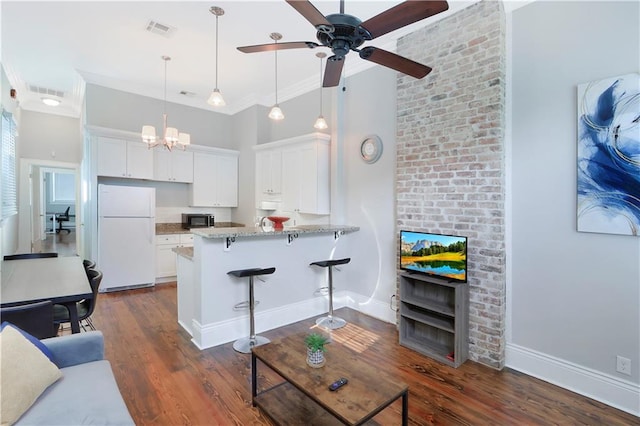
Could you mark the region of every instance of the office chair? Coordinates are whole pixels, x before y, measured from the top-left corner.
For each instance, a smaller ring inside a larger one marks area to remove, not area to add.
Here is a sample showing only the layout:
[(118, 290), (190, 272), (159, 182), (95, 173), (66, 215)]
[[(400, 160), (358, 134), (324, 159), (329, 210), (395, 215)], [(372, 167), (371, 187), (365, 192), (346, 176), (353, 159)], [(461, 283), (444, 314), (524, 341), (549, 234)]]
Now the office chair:
[[(62, 226), (63, 222), (69, 222), (70, 220), (69, 212), (70, 210), (70, 206), (68, 206), (65, 211), (64, 213), (56, 213), (55, 216), (55, 220), (56, 220), (58, 224), (58, 228), (56, 229), (56, 233), (60, 233), (63, 230), (68, 231), (66, 232), (70, 233), (70, 229), (66, 228), (63, 229)], [(49, 219), (53, 221), (53, 218)]]

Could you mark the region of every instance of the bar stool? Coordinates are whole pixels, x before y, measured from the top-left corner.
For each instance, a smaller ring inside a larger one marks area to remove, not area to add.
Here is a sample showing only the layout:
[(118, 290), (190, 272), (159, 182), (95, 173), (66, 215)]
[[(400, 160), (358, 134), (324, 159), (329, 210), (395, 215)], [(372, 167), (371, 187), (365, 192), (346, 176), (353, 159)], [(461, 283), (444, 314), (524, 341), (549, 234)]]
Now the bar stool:
[(328, 284), (329, 306), (329, 311), (327, 316), (316, 319), (316, 324), (320, 326), (331, 330), (340, 328), (345, 326), (346, 322), (344, 319), (333, 316), (333, 294), (332, 271), (334, 266), (345, 264), (350, 262), (350, 258), (345, 258), (341, 259), (337, 259), (312, 262), (310, 265), (328, 268)]
[(274, 273), (275, 267), (269, 268), (254, 268), (239, 270), (229, 271), (227, 275), (232, 275), (239, 278), (245, 277), (249, 277), (249, 299), (248, 303), (250, 322), (250, 336), (236, 340), (233, 345), (234, 350), (243, 353), (251, 353), (251, 347), (258, 346), (270, 342), (270, 340), (262, 336), (255, 336), (254, 315), (255, 302), (254, 297), (254, 289), (253, 280), (254, 276), (266, 275)]

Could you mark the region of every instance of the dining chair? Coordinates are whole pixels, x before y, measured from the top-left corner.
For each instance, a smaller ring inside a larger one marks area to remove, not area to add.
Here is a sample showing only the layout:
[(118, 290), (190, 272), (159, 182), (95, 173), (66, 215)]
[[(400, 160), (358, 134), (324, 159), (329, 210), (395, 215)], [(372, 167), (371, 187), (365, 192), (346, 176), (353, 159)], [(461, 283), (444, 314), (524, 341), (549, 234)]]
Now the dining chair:
[(9, 307), (0, 308), (0, 321), (6, 321), (14, 325), (35, 337), (41, 339), (55, 337), (57, 333), (57, 327), (54, 327), (54, 321), (53, 306), (50, 300), (40, 302)]
[(49, 258), (54, 258), (58, 257), (58, 252), (47, 252), (45, 253), (26, 253), (10, 255), (5, 255), (2, 260), (20, 260), (26, 259)]
[[(87, 325), (93, 330), (96, 330), (90, 318), (94, 310), (96, 305), (99, 292), (99, 287), (103, 277), (103, 275), (101, 271), (94, 269), (87, 269), (87, 275), (89, 279), (92, 290), (93, 298), (89, 299), (85, 299), (77, 303), (76, 308), (77, 306), (78, 319), (82, 328), (86, 331), (83, 321), (86, 321)], [(53, 306), (53, 312), (54, 322), (58, 328), (61, 324), (70, 322), (70, 317), (69, 310), (63, 305), (57, 304)]]
[(84, 259), (83, 261), (83, 265), (87, 274), (87, 278), (91, 281), (91, 277), (89, 275), (89, 270), (97, 268), (96, 267), (96, 262), (88, 259)]

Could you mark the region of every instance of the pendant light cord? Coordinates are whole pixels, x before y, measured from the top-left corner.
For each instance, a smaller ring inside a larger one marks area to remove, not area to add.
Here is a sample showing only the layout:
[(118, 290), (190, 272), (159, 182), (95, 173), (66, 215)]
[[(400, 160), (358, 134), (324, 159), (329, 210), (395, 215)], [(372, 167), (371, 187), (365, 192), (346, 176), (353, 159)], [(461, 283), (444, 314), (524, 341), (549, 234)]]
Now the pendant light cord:
[(216, 69), (215, 83), (215, 87), (217, 90), (218, 86), (218, 20), (219, 16), (216, 14), (216, 49), (215, 60), (216, 66), (215, 71)]
[(275, 95), (276, 101), (276, 105), (278, 105), (278, 82), (277, 73), (278, 69), (277, 64), (278, 57), (277, 52), (278, 54), (277, 45), (278, 40), (277, 39), (275, 40), (276, 48), (274, 51), (275, 55), (275, 91), (276, 89)]
[(166, 101), (167, 85), (167, 63), (168, 59), (165, 57), (163, 57), (164, 61), (164, 102), (163, 111), (166, 115), (166, 107), (167, 99)]
[(322, 97), (323, 87), (323, 80), (322, 76), (323, 66), (322, 57), (320, 57), (320, 115), (322, 115), (322, 111), (323, 101)]

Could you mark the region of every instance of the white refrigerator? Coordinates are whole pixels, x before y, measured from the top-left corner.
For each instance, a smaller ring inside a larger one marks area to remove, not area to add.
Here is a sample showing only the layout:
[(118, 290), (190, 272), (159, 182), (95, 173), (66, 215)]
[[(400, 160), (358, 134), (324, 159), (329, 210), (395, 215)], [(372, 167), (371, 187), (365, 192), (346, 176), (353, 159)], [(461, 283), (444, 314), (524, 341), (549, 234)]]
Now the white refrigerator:
[(151, 286), (155, 284), (155, 188), (120, 186), (100, 184), (98, 188), (98, 255), (97, 266), (103, 273), (103, 279), (100, 288), (101, 292)]

